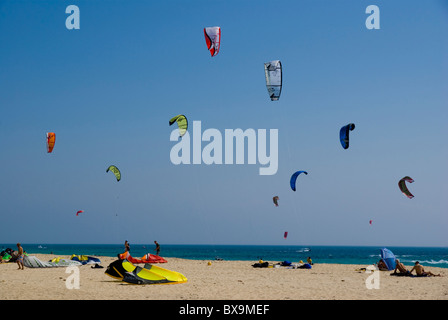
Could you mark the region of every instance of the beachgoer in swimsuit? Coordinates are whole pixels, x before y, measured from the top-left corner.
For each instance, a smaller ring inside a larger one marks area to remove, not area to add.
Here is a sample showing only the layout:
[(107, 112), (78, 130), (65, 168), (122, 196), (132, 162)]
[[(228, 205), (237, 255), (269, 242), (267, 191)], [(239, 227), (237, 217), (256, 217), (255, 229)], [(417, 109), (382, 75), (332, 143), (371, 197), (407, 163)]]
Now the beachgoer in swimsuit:
[(16, 260), (19, 267), (18, 269), (20, 270), (20, 269), (24, 270), (24, 266), (23, 262), (24, 256), (23, 248), (22, 248), (20, 243), (17, 243), (18, 251), (18, 256), (17, 260)]
[(383, 259), (379, 259), (381, 260), (377, 263), (379, 264), (377, 265), (379, 270), (382, 271), (387, 271), (388, 269), (387, 265), (386, 264)]
[(127, 240), (125, 242), (125, 252), (130, 252), (130, 246)]
[(397, 273), (397, 269), (399, 271), (398, 273), (401, 274), (410, 274), (410, 273), (406, 268), (399, 260), (400, 259), (396, 259), (396, 268), (395, 266), (394, 274), (398, 274)]
[(156, 250), (155, 248), (156, 252), (157, 257), (158, 256), (160, 251), (160, 245), (156, 242), (158, 241), (154, 241), (154, 242), (156, 245)]
[(419, 263), (419, 261), (416, 261), (414, 266), (410, 272), (411, 274), (415, 269), (417, 276), (421, 277), (434, 276), (441, 276), (440, 274), (436, 275), (428, 271), (428, 272), (425, 271), (423, 267)]

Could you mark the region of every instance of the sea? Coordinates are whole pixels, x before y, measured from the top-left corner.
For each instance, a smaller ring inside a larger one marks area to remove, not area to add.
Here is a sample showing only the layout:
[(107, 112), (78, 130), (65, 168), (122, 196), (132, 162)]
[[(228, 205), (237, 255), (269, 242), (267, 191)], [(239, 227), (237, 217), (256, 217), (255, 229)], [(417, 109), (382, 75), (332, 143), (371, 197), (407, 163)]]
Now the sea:
[[(237, 260), (257, 262), (261, 259), (272, 263), (286, 261), (296, 263), (301, 260), (305, 263), (309, 256), (314, 263), (370, 265), (379, 261), (381, 247), (371, 246), (311, 246), (289, 245), (225, 245), (161, 244), (160, 256), (167, 258), (173, 257), (196, 260)], [(29, 254), (52, 254), (64, 256), (75, 254), (76, 255), (103, 256), (115, 257), (119, 254), (124, 252), (124, 244), (30, 244), (22, 243), (22, 247)], [(424, 266), (448, 268), (448, 247), (387, 247), (404, 265), (413, 265), (417, 260)], [(131, 244), (131, 255), (136, 258), (140, 258), (148, 253), (155, 254), (155, 244)], [(16, 244), (0, 244), (1, 251), (7, 248), (17, 250)]]

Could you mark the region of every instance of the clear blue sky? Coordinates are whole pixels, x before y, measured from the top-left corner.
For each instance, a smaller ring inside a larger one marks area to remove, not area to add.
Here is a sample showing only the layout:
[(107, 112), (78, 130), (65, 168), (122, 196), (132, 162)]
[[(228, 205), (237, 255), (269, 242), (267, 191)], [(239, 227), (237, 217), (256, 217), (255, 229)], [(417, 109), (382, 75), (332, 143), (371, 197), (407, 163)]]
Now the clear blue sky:
[[(448, 83), (448, 5), (446, 1), (386, 1), (382, 0), (312, 1), (199, 0), (133, 1), (36, 1), (0, 1), (0, 166), (2, 170), (0, 186), (1, 243), (121, 243), (126, 239), (132, 243), (211, 244), (381, 245), (398, 246), (448, 246), (448, 145)], [(202, 129), (279, 129), (279, 167), (276, 175), (259, 176), (259, 165), (173, 165), (169, 158), (171, 148), (169, 119), (179, 113), (202, 123)], [(283, 88), (280, 101), (270, 102), (265, 84), (263, 62), (279, 59), (283, 65)], [(203, 27), (221, 26), (222, 38), (220, 54), (212, 58), (206, 48)], [(65, 8), (72, 4), (80, 6), (80, 30), (67, 30)], [(365, 8), (372, 4), (380, 7), (380, 30), (367, 30)], [(356, 124), (348, 150), (343, 150), (339, 142), (339, 127), (352, 122)], [(416, 181), (408, 187), (416, 198), (408, 199), (398, 190), (398, 180), (407, 175)], [(310, 173), (299, 178), (296, 193), (289, 188), (289, 176), (299, 169)], [(56, 145), (52, 154), (46, 153), (45, 132), (56, 132)], [(122, 170), (122, 180), (118, 183), (106, 168), (113, 163)], [(274, 195), (280, 196), (280, 206), (276, 208), (271, 201)], [(76, 218), (77, 209), (86, 212)], [(283, 239), (284, 230), (289, 232), (288, 239)]]

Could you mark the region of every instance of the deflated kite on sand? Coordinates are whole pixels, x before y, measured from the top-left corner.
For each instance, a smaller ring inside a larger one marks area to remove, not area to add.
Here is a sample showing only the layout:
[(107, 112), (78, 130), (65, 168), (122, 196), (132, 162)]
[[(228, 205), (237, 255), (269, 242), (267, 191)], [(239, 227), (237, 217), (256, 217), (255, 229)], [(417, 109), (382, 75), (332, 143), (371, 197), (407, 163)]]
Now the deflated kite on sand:
[(121, 280), (128, 283), (135, 284), (170, 284), (183, 283), (187, 282), (187, 278), (180, 273), (149, 264), (145, 264), (144, 267), (136, 266), (127, 260), (116, 260), (108, 266), (105, 272), (110, 277)]

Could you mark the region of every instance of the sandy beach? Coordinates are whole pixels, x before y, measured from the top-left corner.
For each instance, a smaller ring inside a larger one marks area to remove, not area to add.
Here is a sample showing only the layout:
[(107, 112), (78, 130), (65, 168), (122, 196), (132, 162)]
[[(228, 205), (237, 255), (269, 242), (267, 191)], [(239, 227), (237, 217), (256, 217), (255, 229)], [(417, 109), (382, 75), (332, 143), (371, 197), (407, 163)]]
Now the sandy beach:
[[(373, 275), (359, 269), (367, 266), (338, 264), (316, 264), (310, 269), (260, 268), (252, 268), (252, 261), (214, 261), (194, 260), (167, 258), (168, 262), (160, 265), (164, 268), (182, 273), (188, 278), (188, 282), (180, 284), (158, 285), (132, 285), (112, 278), (105, 274), (106, 267), (117, 258), (111, 257), (100, 257), (103, 268), (94, 269), (89, 265), (79, 266), (80, 284), (79, 289), (67, 289), (66, 280), (71, 274), (66, 272), (66, 267), (50, 268), (27, 268), (19, 271), (16, 263), (0, 263), (0, 300), (184, 300), (361, 300), (448, 300), (448, 269), (429, 267), (425, 267), (426, 271), (442, 275), (442, 277), (401, 277), (391, 276), (391, 271), (379, 271), (379, 289), (367, 289), (366, 282), (369, 276)], [(58, 256), (46, 254), (35, 254), (42, 261), (48, 261)], [(60, 258), (71, 259), (67, 255)], [(409, 269), (413, 266), (405, 266)]]

